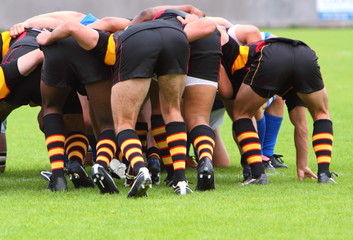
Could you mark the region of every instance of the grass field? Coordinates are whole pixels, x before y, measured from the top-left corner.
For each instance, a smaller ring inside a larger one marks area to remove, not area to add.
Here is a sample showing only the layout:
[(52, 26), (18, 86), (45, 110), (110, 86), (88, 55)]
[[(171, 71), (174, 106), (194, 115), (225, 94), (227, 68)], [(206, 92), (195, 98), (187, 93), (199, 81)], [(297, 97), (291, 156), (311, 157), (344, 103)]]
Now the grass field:
[[(149, 192), (149, 197), (141, 199), (126, 199), (128, 189), (124, 188), (121, 180), (116, 180), (121, 193), (117, 195), (100, 195), (97, 188), (76, 190), (69, 181), (69, 192), (57, 193), (45, 191), (46, 183), (39, 175), (40, 170), (50, 168), (42, 133), (38, 129), (36, 121), (37, 108), (24, 107), (15, 111), (8, 119), (8, 162), (6, 172), (0, 176), (0, 239), (196, 239), (240, 239), (244, 240), (289, 239), (302, 240), (352, 239), (353, 233), (351, 226), (353, 219), (353, 212), (352, 145), (353, 130), (351, 123), (353, 112), (351, 108), (353, 83), (353, 50), (352, 45), (353, 29), (269, 29), (276, 35), (300, 39), (306, 42), (316, 51), (329, 94), (330, 110), (334, 125), (334, 150), (331, 170), (339, 174), (336, 185), (320, 185), (312, 180), (297, 181), (295, 163), (295, 151), (293, 141), (293, 129), (286, 114), (279, 136), (276, 152), (284, 155), (288, 169), (280, 169), (268, 174), (270, 183), (265, 186), (241, 186), (237, 184), (242, 178), (239, 163), (239, 156), (231, 135), (231, 122), (227, 118), (222, 128), (222, 134), (232, 159), (231, 168), (216, 168), (216, 190), (211, 192), (198, 192), (185, 196), (175, 196), (172, 190), (161, 185), (153, 187)], [(191, 188), (195, 188), (196, 176), (194, 170), (187, 170)], [(313, 152), (310, 148), (310, 168), (316, 172), (317, 166)], [(311, 133), (312, 120), (308, 119)]]

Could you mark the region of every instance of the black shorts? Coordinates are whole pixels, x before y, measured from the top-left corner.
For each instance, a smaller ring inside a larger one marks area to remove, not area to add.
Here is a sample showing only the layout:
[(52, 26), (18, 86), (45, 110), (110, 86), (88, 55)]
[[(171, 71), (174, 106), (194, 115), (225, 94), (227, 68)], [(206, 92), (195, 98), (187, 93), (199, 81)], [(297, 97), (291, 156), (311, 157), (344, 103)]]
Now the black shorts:
[(221, 53), (220, 35), (219, 31), (217, 30), (209, 36), (195, 41), (190, 44), (190, 54), (189, 67), (187, 75), (193, 77), (211, 81), (218, 82), (220, 64), (222, 52)]
[(124, 41), (117, 46), (117, 60), (115, 66), (115, 71), (113, 84), (129, 79), (140, 78), (151, 78), (156, 72), (157, 76), (172, 74), (186, 74), (187, 70), (187, 65), (189, 54), (189, 44), (184, 33), (176, 29), (165, 27), (159, 27), (161, 28), (148, 29), (139, 31), (131, 35)]
[(63, 114), (80, 114), (84, 111), (82, 111), (81, 103), (78, 96), (77, 92), (74, 90), (72, 90), (67, 98), (65, 103), (63, 107)]
[(306, 107), (305, 103), (300, 99), (296, 92), (292, 89), (286, 93), (282, 96), (283, 100), (285, 100), (285, 104), (286, 102), (288, 112), (292, 111), (295, 107), (300, 106)]
[[(9, 95), (2, 99), (10, 104), (19, 105), (26, 105), (30, 103), (38, 105), (41, 105), (40, 81), (41, 77), (41, 73), (42, 65), (40, 64), (35, 70), (25, 77), (20, 74), (17, 66), (18, 58), (34, 50), (38, 49), (38, 47), (29, 45), (22, 45), (18, 46), (12, 45), (8, 54), (4, 57), (2, 66), (4, 71), (5, 78), (7, 86), (9, 87), (11, 91)], [(69, 96), (65, 104), (63, 109), (63, 113), (82, 113), (81, 105), (77, 95), (76, 91), (72, 91)], [(26, 43), (25, 39), (23, 43)]]
[(265, 98), (271, 97), (274, 94), (282, 95), (284, 93), (288, 91), (288, 89), (292, 88), (297, 92), (305, 94), (321, 90), (324, 86), (319, 66), (317, 62), (317, 57), (314, 51), (310, 49), (307, 45), (301, 44), (294, 45), (289, 43), (281, 42), (276, 42), (265, 45), (257, 54), (244, 81), (247, 84), (258, 90), (257, 93), (261, 96)]
[(40, 83), (41, 65), (37, 67), (34, 71), (27, 76), (23, 76), (19, 73), (17, 65), (18, 58), (32, 51), (37, 49), (37, 47), (29, 46), (19, 46), (15, 48), (11, 48), (7, 55), (6, 54), (3, 60), (4, 64), (3, 67), (7, 86), (11, 91), (9, 95), (4, 98), (7, 102), (12, 104), (21, 105), (26, 105), (30, 102), (33, 102), (38, 105), (41, 104), (40, 89)]
[(98, 58), (92, 53), (80, 47), (73, 38), (68, 38), (66, 39), (60, 40), (52, 45), (42, 47), (45, 57), (42, 73), (42, 81), (49, 85), (49, 86), (61, 88), (70, 87), (77, 90), (83, 84), (85, 85), (91, 83), (104, 80), (112, 80), (112, 70), (110, 66), (105, 65), (103, 61)]

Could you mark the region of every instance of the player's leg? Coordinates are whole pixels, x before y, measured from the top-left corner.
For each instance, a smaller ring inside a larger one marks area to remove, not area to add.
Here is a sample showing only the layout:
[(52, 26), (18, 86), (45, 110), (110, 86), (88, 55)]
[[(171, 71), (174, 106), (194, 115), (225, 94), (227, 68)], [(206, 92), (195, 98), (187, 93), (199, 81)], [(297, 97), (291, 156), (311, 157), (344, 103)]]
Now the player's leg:
[(173, 177), (173, 184), (176, 194), (185, 194), (192, 191), (187, 187), (185, 172), (186, 162), (186, 142), (187, 140), (186, 125), (181, 114), (181, 109), (180, 107), (182, 94), (184, 89), (186, 76), (182, 74), (169, 74), (158, 77), (159, 89), (159, 95), (162, 115), (166, 124), (165, 130), (166, 128), (167, 141), (171, 157), (173, 161), (174, 174)]
[(89, 178), (87, 173), (84, 168), (84, 160), (87, 153), (88, 147), (88, 139), (84, 133), (85, 129), (81, 103), (79, 99), (76, 91), (72, 91), (66, 101), (66, 103), (63, 108), (65, 126), (66, 130), (65, 150), (66, 156), (68, 160), (67, 169), (68, 174), (70, 179), (74, 184), (75, 188), (86, 187), (94, 187), (93, 181)]
[(284, 100), (278, 96), (274, 96), (273, 100), (265, 110), (264, 115), (266, 122), (266, 128), (263, 145), (262, 146), (263, 155), (269, 157), (273, 167), (278, 168), (287, 168), (287, 165), (283, 164), (282, 155), (276, 154), (274, 152), (275, 147), (280, 128), (283, 120), (284, 110)]
[(152, 135), (155, 141), (160, 152), (164, 169), (166, 171), (167, 175), (164, 180), (165, 186), (172, 186), (173, 182), (173, 173), (174, 175), (173, 161), (170, 154), (168, 145), (167, 140), (167, 136), (165, 127), (165, 123), (162, 115), (160, 107), (159, 94), (159, 89), (157, 81), (152, 81), (150, 91), (151, 109), (152, 113), (151, 118), (151, 123)]
[(215, 142), (215, 133), (209, 125), (209, 120), (212, 107), (215, 97), (217, 89), (215, 85), (197, 84), (199, 85), (191, 85), (186, 87), (185, 89), (183, 101), (183, 110), (186, 124), (189, 131), (189, 137), (199, 156), (197, 178), (197, 185), (196, 189), (201, 191), (213, 189), (215, 188), (214, 181), (214, 173), (212, 160), (213, 158), (213, 153)]
[(266, 176), (264, 172), (264, 167), (262, 163), (261, 151), (261, 147), (258, 135), (253, 124), (251, 119), (255, 114), (258, 109), (268, 100), (262, 97), (255, 92), (249, 85), (243, 83), (240, 88), (235, 100), (234, 104), (233, 113), (233, 135), (235, 139), (240, 146), (243, 157), (245, 158), (251, 169), (252, 174), (252, 178), (244, 182), (244, 184), (255, 183), (266, 184), (267, 180)]
[(90, 83), (85, 85), (93, 115), (97, 125), (97, 143), (96, 148), (97, 152), (96, 161), (92, 168), (92, 178), (99, 188), (101, 193), (118, 193), (119, 191), (108, 171), (108, 167), (112, 158), (115, 156), (116, 150), (116, 138), (113, 126), (112, 112), (110, 103), (111, 81), (101, 81)]
[[(145, 195), (147, 188), (143, 185), (147, 185), (151, 184), (151, 179), (140, 178), (140, 174), (148, 174), (142, 171), (148, 171), (142, 153), (142, 144), (135, 130), (136, 121), (144, 101), (147, 95), (151, 80), (150, 78), (145, 78), (143, 79), (130, 79), (116, 83), (112, 88), (112, 93), (111, 100), (115, 130), (117, 133), (117, 138), (118, 144), (125, 157), (129, 161), (132, 168), (135, 180), (128, 194), (128, 197), (140, 197)], [(137, 182), (141, 180), (145, 181), (143, 183)]]
[(45, 82), (41, 81), (42, 108), (43, 114), (43, 130), (45, 135), (52, 173), (48, 188), (53, 191), (66, 190), (67, 188), (66, 180), (64, 176), (64, 157), (65, 149), (64, 151), (65, 135), (65, 127), (63, 118), (62, 113), (62, 109), (66, 99), (70, 92), (70, 88), (58, 88), (49, 86)]
[(318, 166), (318, 183), (336, 182), (333, 178), (332, 174), (329, 169), (331, 161), (332, 150), (333, 136), (333, 131), (332, 122), (330, 118), (328, 107), (328, 97), (327, 92), (324, 87), (323, 89), (312, 93), (306, 94), (298, 93), (299, 97), (303, 100), (305, 104), (308, 108), (311, 115), (314, 121), (313, 137), (312, 140), (314, 150), (316, 155)]

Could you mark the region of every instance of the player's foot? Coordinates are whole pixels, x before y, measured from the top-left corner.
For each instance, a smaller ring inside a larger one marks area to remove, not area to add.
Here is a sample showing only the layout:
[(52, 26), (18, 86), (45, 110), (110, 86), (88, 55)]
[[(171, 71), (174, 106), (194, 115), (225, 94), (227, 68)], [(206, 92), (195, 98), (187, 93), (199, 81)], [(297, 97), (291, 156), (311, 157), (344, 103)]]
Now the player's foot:
[(72, 162), (70, 163), (69, 163), (67, 171), (70, 179), (76, 188), (85, 187), (94, 187), (94, 183), (93, 182), (89, 177), (87, 173), (81, 164), (77, 162)]
[(108, 193), (112, 194), (115, 193), (119, 193), (119, 191), (113, 179), (107, 170), (102, 166), (96, 163), (96, 164), (93, 165), (91, 173), (92, 173), (92, 177), (93, 181), (98, 187), (100, 189), (100, 193), (103, 194)]
[(149, 171), (148, 170), (146, 167), (141, 167), (137, 175), (134, 179), (134, 181), (129, 192), (128, 193), (128, 197), (131, 198), (146, 197), (148, 188), (152, 188), (152, 182)]
[(158, 157), (151, 155), (153, 156), (151, 156), (147, 158), (147, 162), (148, 166), (147, 167), (151, 175), (152, 183), (153, 184), (159, 185), (160, 183), (160, 159), (159, 161)]
[(66, 191), (67, 189), (67, 185), (66, 178), (64, 177), (58, 177), (55, 179), (50, 178), (50, 180), (47, 189), (53, 191)]
[(172, 186), (175, 194), (180, 195), (184, 195), (189, 194), (193, 192), (189, 187), (187, 181), (179, 181), (174, 187), (174, 185)]
[(269, 156), (271, 163), (274, 168), (288, 168), (288, 167), (284, 162), (282, 159), (283, 155), (275, 154), (271, 156)]
[(253, 178), (253, 177), (246, 180), (241, 183), (241, 185), (258, 184), (268, 184), (268, 180), (266, 174), (262, 173), (264, 174), (262, 174), (258, 177), (257, 178)]
[(205, 158), (200, 159), (198, 163), (197, 176), (197, 183), (196, 190), (199, 191), (203, 191), (215, 189), (214, 178), (214, 171), (212, 161), (207, 157), (203, 157)]
[(335, 173), (331, 172), (324, 172), (326, 173), (322, 173), (318, 174), (318, 183), (337, 183), (334, 179), (334, 174), (336, 177), (339, 176)]

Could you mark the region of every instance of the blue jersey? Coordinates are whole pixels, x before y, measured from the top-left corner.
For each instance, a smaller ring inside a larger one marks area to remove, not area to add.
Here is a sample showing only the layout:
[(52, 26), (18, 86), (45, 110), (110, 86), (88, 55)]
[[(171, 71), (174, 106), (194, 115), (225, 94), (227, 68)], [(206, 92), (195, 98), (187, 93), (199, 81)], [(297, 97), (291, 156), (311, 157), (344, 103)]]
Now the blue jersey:
[(98, 19), (90, 13), (86, 15), (80, 22), (82, 24), (86, 26), (97, 21)]

